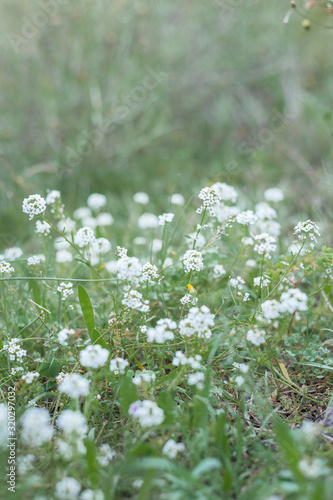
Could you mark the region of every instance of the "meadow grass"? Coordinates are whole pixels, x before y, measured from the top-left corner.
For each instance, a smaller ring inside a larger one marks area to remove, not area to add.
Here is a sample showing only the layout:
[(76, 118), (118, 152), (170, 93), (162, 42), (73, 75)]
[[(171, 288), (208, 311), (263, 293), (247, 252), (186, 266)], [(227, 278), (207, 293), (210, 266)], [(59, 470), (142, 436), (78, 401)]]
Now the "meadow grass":
[[(332, 205), (331, 134), (332, 126), (331, 17), (319, 10), (306, 10), (300, 2), (286, 26), (282, 23), (290, 3), (269, 4), (257, 1), (204, 2), (118, 1), (36, 2), (3, 0), (0, 43), (2, 63), (0, 187), (1, 236), (0, 405), (1, 497), (38, 500), (183, 499), (327, 500), (331, 499), (333, 455), (327, 411), (332, 401)], [(302, 26), (305, 16), (312, 23), (309, 31)]]

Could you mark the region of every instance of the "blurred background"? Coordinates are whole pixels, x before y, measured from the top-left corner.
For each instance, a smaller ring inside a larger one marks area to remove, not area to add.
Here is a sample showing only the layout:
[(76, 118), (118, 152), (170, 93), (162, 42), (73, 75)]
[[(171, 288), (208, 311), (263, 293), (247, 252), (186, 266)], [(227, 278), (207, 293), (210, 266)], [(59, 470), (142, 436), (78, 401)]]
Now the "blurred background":
[[(261, 0), (184, 0), (180, 1), (140, 0), (2, 0), (0, 24), (1, 31), (0, 98), (0, 182), (1, 248), (23, 244), (32, 228), (22, 214), (22, 198), (33, 193), (46, 194), (46, 189), (60, 189), (68, 213), (84, 203), (91, 192), (107, 194), (109, 208), (115, 219), (126, 221), (127, 206), (134, 192), (144, 191), (149, 194), (155, 214), (167, 211), (169, 194), (180, 191), (187, 199), (199, 188), (216, 181), (226, 182), (241, 191), (250, 204), (261, 201), (264, 190), (277, 185), (285, 190), (287, 201), (283, 209), (292, 226), (295, 220), (311, 217), (327, 228), (325, 235), (328, 244), (332, 244), (330, 233), (332, 214), (332, 124), (333, 78), (332, 65), (333, 31), (329, 13), (314, 8), (305, 11), (304, 2), (299, 2), (287, 25), (283, 21), (290, 8), (290, 1), (268, 2)], [(304, 21), (304, 17), (310, 20), (310, 30)]]

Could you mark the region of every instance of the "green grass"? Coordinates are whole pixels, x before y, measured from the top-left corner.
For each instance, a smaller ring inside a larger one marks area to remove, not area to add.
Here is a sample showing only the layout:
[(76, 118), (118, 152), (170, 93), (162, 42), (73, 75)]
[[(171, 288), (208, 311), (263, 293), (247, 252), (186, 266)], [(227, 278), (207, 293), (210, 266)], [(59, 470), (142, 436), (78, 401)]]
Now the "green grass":
[[(181, 2), (101, 0), (55, 3), (55, 16), (44, 14), (39, 2), (3, 0), (1, 20), (0, 127), (0, 255), (12, 247), (22, 247), (23, 255), (10, 263), (16, 271), (9, 277), (2, 273), (0, 316), (0, 401), (8, 403), (11, 387), (15, 387), (18, 462), (31, 453), (35, 456), (31, 469), (17, 471), (16, 493), (9, 493), (4, 483), (0, 496), (31, 500), (56, 499), (56, 484), (67, 476), (76, 479), (83, 489), (102, 490), (105, 499), (171, 500), (252, 499), (314, 500), (331, 498), (333, 457), (331, 442), (300, 428), (305, 420), (323, 418), (332, 397), (332, 288), (327, 272), (332, 266), (332, 73), (331, 69), (332, 35), (330, 16), (315, 10), (305, 11), (301, 1), (286, 26), (282, 23), (290, 2)], [(220, 224), (206, 213), (203, 248), (204, 270), (185, 274), (182, 261), (202, 216), (196, 213), (199, 189), (218, 181), (238, 188), (240, 210), (254, 210), (267, 188), (280, 186), (286, 197), (277, 207), (281, 233), (271, 260), (259, 256), (252, 246), (243, 245), (241, 239), (260, 228), (235, 223), (216, 239)], [(87, 205), (87, 197), (94, 192), (106, 194), (106, 211), (114, 216), (115, 225), (95, 228), (95, 236), (109, 239), (113, 251), (91, 263), (89, 249), (79, 248), (72, 238), (83, 223), (77, 219), (74, 234), (66, 233), (73, 262), (63, 264), (56, 261), (56, 225), (62, 217), (61, 203), (44, 215), (54, 225), (49, 236), (36, 235), (33, 222), (22, 211), (22, 199), (36, 192), (45, 197), (48, 189), (59, 189), (66, 216), (73, 217), (74, 209)], [(179, 331), (180, 323), (189, 313), (189, 306), (179, 303), (191, 284), (199, 306), (207, 306), (215, 316), (211, 338), (183, 337)], [(156, 265), (162, 280), (152, 284), (117, 278), (113, 272), (116, 246), (126, 246), (129, 256)], [(259, 319), (262, 302), (280, 297), (286, 287), (297, 288), (308, 295), (306, 312), (279, 313), (278, 326)], [(25, 443), (20, 421), (32, 402), (49, 412), (55, 432), (52, 440), (36, 447), (34, 442)], [(85, 453), (74, 451), (80, 440), (67, 435), (67, 458), (58, 454), (62, 433), (55, 420), (67, 408), (83, 413), (90, 431), (83, 436)], [(319, 224), (322, 235), (318, 245), (310, 253), (293, 257), (287, 249), (293, 241), (293, 226), (310, 218)], [(165, 412), (162, 424), (143, 428), (128, 410), (137, 399), (154, 401)], [(61, 371), (79, 373), (91, 382), (89, 395), (75, 399), (61, 392), (56, 378)], [(164, 317), (177, 322), (173, 340), (163, 343), (149, 342), (141, 326), (154, 327)], [(201, 358), (204, 386), (188, 385), (188, 377), (197, 370), (171, 364), (177, 351)], [(109, 351), (109, 360), (96, 370), (81, 364), (80, 351), (96, 342)], [(164, 228), (140, 229), (137, 218), (145, 211), (160, 214), (173, 211), (175, 219)], [(151, 308), (147, 314), (126, 308), (123, 302), (128, 286), (140, 292)], [(5, 348), (12, 338), (18, 338), (27, 352), (23, 363), (11, 360)], [(185, 444), (185, 450), (172, 459), (161, 451), (169, 438)], [(266, 331), (265, 342), (257, 347), (247, 340), (247, 332), (257, 327)], [(103, 466), (97, 459), (102, 445), (108, 443), (116, 456)], [(241, 276), (250, 301), (244, 302), (229, 280)], [(115, 375), (108, 366), (118, 356), (129, 362), (123, 374)], [(151, 384), (135, 385), (131, 378), (145, 371), (157, 377)], [(73, 294), (63, 301), (56, 287), (62, 282), (73, 282)], [(131, 196), (138, 191), (149, 193), (149, 205), (137, 206)], [(185, 196), (186, 206), (170, 205), (170, 194), (179, 192)], [(266, 274), (271, 283), (260, 291), (253, 283), (253, 278)], [(66, 346), (60, 343), (58, 334), (64, 328), (75, 329)], [(28, 266), (28, 256), (44, 253), (46, 264)], [(21, 379), (23, 373), (37, 371), (40, 375), (29, 385)], [(8, 451), (1, 449), (1, 470), (6, 471)], [(223, 265), (227, 274), (215, 278), (214, 265)], [(151, 250), (154, 237), (163, 240), (161, 251)], [(249, 365), (246, 375), (233, 366), (235, 362)], [(310, 31), (301, 26), (304, 16), (312, 21)], [(12, 376), (10, 369), (22, 365), (23, 371)], [(145, 236), (144, 246), (136, 245), (134, 238)], [(238, 387), (236, 376), (245, 378)], [(254, 258), (254, 267), (245, 264)]]

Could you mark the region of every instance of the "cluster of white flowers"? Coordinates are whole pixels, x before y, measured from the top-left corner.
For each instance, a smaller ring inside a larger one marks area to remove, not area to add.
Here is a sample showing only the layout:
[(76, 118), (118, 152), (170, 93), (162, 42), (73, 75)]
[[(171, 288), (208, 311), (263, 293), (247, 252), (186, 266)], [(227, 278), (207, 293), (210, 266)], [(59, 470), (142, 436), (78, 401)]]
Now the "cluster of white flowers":
[(68, 337), (76, 333), (74, 329), (63, 328), (58, 334), (58, 339), (59, 343), (63, 345), (67, 345), (67, 341)]
[(271, 188), (267, 189), (264, 193), (264, 196), (267, 201), (278, 202), (282, 201), (284, 198), (284, 194), (282, 190), (280, 188), (274, 187), (275, 188)]
[(6, 260), (13, 261), (19, 259), (23, 254), (23, 252), (21, 248), (17, 247), (13, 247), (5, 249), (4, 254), (0, 256), (0, 260)]
[(239, 370), (243, 373), (246, 374), (248, 372), (249, 368), (249, 366), (248, 365), (244, 363), (240, 363), (234, 362), (233, 365), (234, 369)]
[(40, 262), (45, 262), (45, 255), (41, 254), (39, 254), (28, 258), (27, 261), (28, 266), (34, 266), (40, 264)]
[(74, 243), (80, 247), (81, 248), (86, 246), (95, 241), (95, 237), (93, 229), (87, 226), (83, 226), (85, 227), (80, 228), (76, 234), (74, 238)]
[(152, 265), (152, 264), (148, 262), (142, 266), (141, 271), (141, 280), (145, 282), (147, 281), (150, 283), (152, 283), (154, 279), (158, 279), (159, 277), (158, 270), (156, 266), (157, 265)]
[(106, 443), (105, 443), (100, 446), (96, 457), (98, 462), (101, 466), (106, 467), (116, 456), (117, 455), (115, 451)]
[(106, 362), (109, 356), (109, 352), (107, 349), (103, 348), (98, 344), (94, 345), (90, 345), (80, 352), (80, 362), (82, 366), (92, 368), (97, 368), (103, 366)]
[(26, 455), (21, 455), (17, 457), (17, 469), (18, 473), (20, 476), (24, 476), (31, 472), (34, 467), (34, 462), (36, 458), (33, 454), (30, 453)]
[(9, 277), (13, 271), (14, 273), (14, 268), (7, 262), (3, 260), (3, 261), (0, 262), (0, 273), (7, 274)]
[(170, 199), (170, 203), (172, 204), (181, 206), (184, 205), (185, 201), (185, 200), (182, 194), (176, 193), (172, 195)]
[(57, 263), (63, 263), (72, 262), (73, 260), (73, 256), (70, 251), (64, 249), (62, 250), (58, 250), (56, 253), (56, 257), (55, 259)]
[(33, 219), (34, 216), (37, 215), (44, 213), (46, 209), (46, 203), (45, 199), (38, 194), (34, 194), (36, 195), (31, 195), (23, 200), (22, 208), (23, 212), (29, 215), (29, 220)]
[(219, 264), (218, 264), (214, 266), (213, 271), (213, 277), (217, 279), (225, 275), (226, 273), (226, 271), (223, 265)]
[(128, 249), (124, 247), (117, 246), (116, 248), (115, 255), (116, 258), (126, 258), (128, 253)]
[(163, 214), (158, 216), (158, 224), (162, 226), (163, 226), (167, 223), (173, 222), (172, 221), (174, 217), (174, 214), (172, 213), (165, 213)]
[(236, 278), (231, 278), (229, 279), (229, 283), (230, 285), (238, 290), (237, 294), (240, 295), (241, 295), (241, 291), (239, 290), (242, 290), (245, 283), (245, 282), (241, 276), (237, 276)]
[(265, 275), (257, 277), (254, 278), (254, 286), (259, 287), (265, 287), (269, 285), (271, 281), (269, 277)]
[(258, 219), (258, 218), (254, 213), (253, 211), (249, 210), (242, 212), (237, 215), (236, 216), (236, 222), (243, 225), (253, 225)]
[(81, 486), (79, 482), (75, 479), (71, 477), (66, 477), (56, 483), (55, 488), (55, 495), (57, 499), (62, 500), (77, 500), (81, 490)]
[(203, 267), (203, 261), (201, 252), (200, 252), (196, 250), (187, 250), (183, 258), (183, 263), (185, 267), (185, 273), (190, 273), (191, 271), (200, 272)]
[(275, 237), (272, 236), (267, 233), (261, 233), (263, 234), (256, 235), (254, 238), (257, 242), (254, 247), (254, 251), (258, 252), (259, 255), (263, 255), (268, 259), (272, 258), (271, 257), (271, 252), (273, 252), (277, 249), (276, 241)]
[(234, 187), (224, 183), (216, 182), (211, 187), (212, 189), (216, 191), (222, 201), (231, 201), (232, 203), (236, 203), (238, 196), (238, 194)]
[(277, 217), (277, 213), (275, 209), (271, 207), (268, 203), (264, 202), (261, 202), (255, 205), (255, 213), (259, 220), (264, 220), (266, 219), (271, 220), (276, 218)]
[(47, 195), (45, 201), (47, 205), (53, 204), (54, 203), (61, 198), (61, 194), (60, 191), (56, 190), (47, 190)]
[(240, 387), (244, 384), (245, 380), (243, 376), (239, 375), (237, 376), (233, 379), (237, 386)]
[(145, 428), (150, 427), (154, 425), (159, 425), (163, 422), (164, 418), (164, 411), (153, 401), (147, 400), (142, 401), (137, 401), (131, 404), (129, 410), (129, 414), (138, 419), (141, 426)]
[(63, 382), (63, 380), (70, 375), (68, 374), (70, 373), (68, 373), (61, 371), (56, 378), (58, 386), (59, 385)]
[(110, 371), (114, 373), (116, 375), (120, 374), (124, 374), (125, 372), (126, 367), (129, 365), (128, 361), (120, 357), (116, 357), (116, 358), (111, 360), (110, 365)]
[(147, 193), (143, 192), (138, 192), (134, 194), (133, 197), (134, 202), (140, 204), (145, 205), (149, 203), (149, 197)]
[(307, 304), (307, 297), (306, 293), (302, 292), (299, 289), (295, 288), (293, 289), (289, 289), (281, 294), (280, 301), (280, 311), (283, 313), (287, 312), (292, 313), (296, 311), (305, 311), (308, 309)]
[(280, 304), (277, 300), (273, 299), (274, 300), (267, 300), (261, 304), (261, 307), (263, 315), (267, 320), (273, 320), (278, 318), (280, 314)]
[(101, 237), (96, 239), (92, 242), (92, 250), (98, 255), (103, 255), (107, 253), (111, 250), (112, 246), (110, 242), (110, 241), (105, 238)]
[(57, 287), (57, 291), (62, 294), (62, 300), (66, 300), (66, 298), (74, 293), (73, 289), (73, 285), (71, 282), (65, 283), (66, 282), (61, 282), (59, 286)]
[(21, 380), (22, 380), (28, 384), (31, 384), (34, 380), (38, 378), (40, 374), (37, 372), (28, 372), (24, 375), (22, 375)]
[(205, 376), (203, 372), (195, 372), (197, 373), (190, 374), (187, 381), (188, 385), (193, 386), (191, 385), (195, 385), (198, 390), (203, 390), (204, 386), (204, 382)]
[(78, 398), (82, 396), (87, 396), (89, 393), (90, 381), (79, 374), (75, 373), (70, 374), (63, 379), (58, 388), (59, 392), (62, 392), (73, 398)]
[(255, 328), (248, 331), (247, 334), (247, 340), (257, 346), (258, 346), (264, 343), (265, 342), (265, 338), (266, 332), (262, 329), (255, 327)]
[(137, 310), (144, 313), (148, 312), (150, 308), (149, 305), (149, 301), (147, 300), (143, 300), (142, 294), (139, 292), (135, 290), (131, 290), (129, 291), (124, 293), (124, 297), (122, 301), (122, 304), (128, 309)]
[(85, 417), (83, 416), (81, 412), (77, 411), (69, 410), (64, 410), (57, 418), (57, 426), (67, 435), (75, 435), (79, 437), (85, 436), (88, 430)]
[(175, 366), (190, 366), (193, 370), (197, 370), (202, 368), (201, 362), (203, 358), (199, 355), (195, 355), (193, 358), (192, 356), (188, 358), (180, 351), (177, 351), (174, 358), (173, 359), (172, 364)]
[(23, 356), (26, 356), (27, 352), (25, 349), (21, 349), (20, 344), (20, 339), (14, 338), (10, 340), (8, 344), (4, 346), (4, 350), (6, 350), (9, 354), (9, 359), (12, 361), (16, 361), (21, 363), (23, 360), (22, 361)]
[(135, 385), (139, 385), (143, 382), (147, 384), (151, 384), (155, 381), (156, 377), (155, 372), (145, 370), (141, 372), (137, 372), (135, 376), (133, 377), (132, 381)]
[(109, 272), (113, 274), (117, 274), (118, 279), (131, 282), (134, 285), (139, 283), (139, 278), (141, 275), (141, 269), (142, 267), (139, 261), (136, 257), (129, 257), (125, 256), (120, 258), (116, 261), (111, 261), (106, 263), (106, 268)]
[(153, 229), (157, 227), (159, 223), (157, 216), (151, 213), (147, 212), (146, 212), (140, 216), (138, 220), (138, 224), (139, 228), (144, 229)]
[(190, 337), (196, 335), (200, 338), (204, 338), (207, 339), (211, 338), (212, 333), (210, 327), (214, 326), (214, 315), (211, 314), (209, 308), (206, 306), (202, 306), (201, 308), (195, 307), (191, 308), (187, 317), (181, 320), (179, 324), (179, 331), (182, 337)]
[(310, 248), (314, 249), (314, 244), (318, 242), (316, 236), (320, 236), (319, 227), (313, 221), (309, 220), (308, 220), (304, 222), (299, 222), (294, 228), (294, 234), (297, 235), (298, 239), (303, 242), (307, 240), (308, 239), (311, 241), (310, 246)]
[(93, 210), (98, 210), (106, 205), (106, 198), (104, 195), (97, 193), (93, 193), (88, 197), (87, 202), (88, 207), (92, 209)]
[(215, 189), (208, 187), (204, 187), (206, 188), (201, 189), (200, 194), (199, 192), (198, 198), (202, 200), (202, 206), (197, 209), (196, 212), (200, 214), (201, 213), (202, 213), (204, 209), (207, 209), (210, 215), (215, 216), (215, 213), (212, 207), (213, 207), (220, 204), (221, 203), (221, 199), (219, 195)]
[(51, 422), (50, 415), (46, 409), (42, 408), (33, 407), (28, 409), (24, 414), (21, 421), (22, 429), (22, 433), (21, 437), (23, 442), (28, 445), (32, 447), (39, 447), (44, 443), (50, 441), (53, 435), (53, 428)]
[(171, 460), (175, 458), (176, 458), (177, 454), (185, 451), (185, 445), (182, 443), (175, 442), (173, 439), (169, 439), (164, 445), (161, 452)]
[(180, 300), (181, 304), (184, 305), (193, 305), (193, 306), (197, 304), (198, 300), (198, 298), (193, 295), (189, 294), (185, 294)]
[(328, 473), (328, 469), (324, 467), (324, 462), (320, 459), (315, 458), (311, 460), (310, 458), (304, 457), (299, 461), (298, 466), (299, 469), (302, 474), (306, 477), (312, 479), (319, 477)]
[(174, 340), (174, 334), (173, 330), (177, 329), (177, 323), (171, 319), (165, 318), (166, 319), (161, 319), (157, 321), (155, 328), (148, 328), (147, 333), (147, 338), (148, 342), (155, 342), (161, 344), (169, 340)]

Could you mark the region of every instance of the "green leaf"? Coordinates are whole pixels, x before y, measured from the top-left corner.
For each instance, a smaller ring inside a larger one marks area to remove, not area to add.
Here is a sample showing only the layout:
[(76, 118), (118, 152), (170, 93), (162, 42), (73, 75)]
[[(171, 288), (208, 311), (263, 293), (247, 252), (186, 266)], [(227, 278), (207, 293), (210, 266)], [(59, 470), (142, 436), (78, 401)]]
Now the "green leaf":
[(202, 474), (206, 472), (210, 472), (214, 469), (220, 469), (222, 466), (221, 462), (218, 459), (214, 458), (205, 458), (193, 469), (192, 474), (194, 477), (198, 477), (202, 475)]
[(135, 385), (132, 381), (132, 379), (126, 376), (121, 383), (119, 391), (119, 399), (120, 405), (125, 414), (129, 416), (128, 412), (130, 405), (139, 399), (137, 393), (137, 389)]
[(79, 300), (81, 308), (84, 318), (91, 340), (93, 341), (92, 337), (93, 331), (95, 327), (95, 323), (93, 310), (91, 302), (87, 292), (83, 286), (79, 284), (78, 287), (78, 292)]
[(102, 335), (99, 331), (94, 328), (91, 334), (90, 335), (91, 340), (93, 344), (98, 344), (102, 346), (103, 348), (108, 349), (108, 346), (105, 341)]
[(42, 376), (48, 378), (54, 378), (60, 373), (62, 366), (60, 362), (55, 358), (54, 357), (52, 353), (50, 353), (50, 354), (47, 361), (43, 361), (38, 367), (38, 373)]
[(162, 390), (159, 395), (157, 402), (158, 406), (163, 409), (165, 418), (162, 425), (172, 425), (175, 421), (177, 413), (177, 406), (174, 399), (175, 393), (171, 393), (166, 390)]

